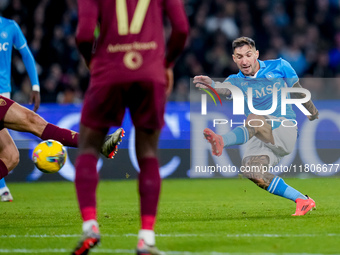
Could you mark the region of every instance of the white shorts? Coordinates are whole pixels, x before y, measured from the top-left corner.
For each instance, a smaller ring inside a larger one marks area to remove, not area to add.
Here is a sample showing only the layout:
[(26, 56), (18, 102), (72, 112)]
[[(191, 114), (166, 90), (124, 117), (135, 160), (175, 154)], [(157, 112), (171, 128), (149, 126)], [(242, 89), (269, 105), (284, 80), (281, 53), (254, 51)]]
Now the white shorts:
[[(243, 159), (249, 156), (253, 156), (268, 155), (270, 160), (270, 166), (276, 166), (283, 157), (289, 154), (293, 151), (297, 138), (297, 127), (290, 127), (286, 127), (281, 125), (272, 131), (274, 139), (274, 145), (270, 143), (265, 143), (256, 137), (252, 137), (246, 144), (246, 148), (243, 157)], [(292, 121), (291, 124), (293, 126), (294, 124)], [(288, 125), (287, 120), (285, 123)], [(284, 117), (280, 119), (285, 119)]]

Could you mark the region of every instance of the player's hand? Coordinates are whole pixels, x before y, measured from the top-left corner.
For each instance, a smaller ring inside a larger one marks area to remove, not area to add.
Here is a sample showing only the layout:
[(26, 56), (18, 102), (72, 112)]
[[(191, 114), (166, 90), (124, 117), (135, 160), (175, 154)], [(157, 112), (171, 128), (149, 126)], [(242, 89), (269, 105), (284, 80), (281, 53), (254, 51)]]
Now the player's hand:
[(166, 92), (166, 96), (169, 97), (171, 95), (173, 88), (174, 79), (173, 72), (172, 68), (167, 68), (166, 71), (166, 77), (167, 83)]
[(315, 109), (315, 111), (311, 114), (313, 115), (307, 115), (307, 117), (310, 121), (314, 121), (312, 120), (318, 119), (319, 113), (317, 109)]
[[(211, 78), (207, 76), (203, 76), (201, 75), (199, 76), (195, 76), (193, 80), (193, 82), (197, 88), (200, 88), (207, 89), (208, 87), (204, 85), (206, 84), (212, 87), (212, 82), (213, 82)], [(229, 97), (231, 93), (230, 90), (229, 90), (223, 86), (223, 83), (217, 82), (215, 82), (215, 86), (214, 87), (215, 91), (219, 94), (224, 95)]]
[(199, 76), (195, 76), (193, 80), (193, 82), (197, 88), (208, 88), (204, 85), (206, 84), (210, 86), (212, 85), (212, 79), (210, 77), (201, 75)]
[(40, 105), (40, 93), (37, 91), (32, 91), (31, 93), (29, 105), (30, 104), (34, 103), (34, 107), (33, 110), (35, 113), (38, 109)]

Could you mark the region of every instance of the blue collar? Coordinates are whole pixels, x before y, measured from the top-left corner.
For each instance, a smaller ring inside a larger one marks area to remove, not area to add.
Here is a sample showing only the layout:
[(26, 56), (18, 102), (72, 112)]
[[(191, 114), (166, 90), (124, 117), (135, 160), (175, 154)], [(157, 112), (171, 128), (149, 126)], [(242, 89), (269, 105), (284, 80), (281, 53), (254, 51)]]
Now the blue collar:
[(266, 63), (265, 65), (264, 61), (258, 60), (258, 61), (260, 65), (260, 69), (262, 69), (266, 67)]

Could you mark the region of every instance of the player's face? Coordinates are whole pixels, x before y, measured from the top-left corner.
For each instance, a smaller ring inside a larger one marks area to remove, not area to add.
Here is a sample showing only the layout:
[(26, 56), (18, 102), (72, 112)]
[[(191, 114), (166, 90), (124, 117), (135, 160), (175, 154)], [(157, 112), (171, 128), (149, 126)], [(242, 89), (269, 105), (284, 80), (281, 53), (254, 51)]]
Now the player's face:
[(233, 60), (237, 65), (240, 71), (246, 76), (254, 75), (259, 69), (259, 64), (257, 60), (259, 55), (259, 52), (253, 48), (247, 45), (245, 45), (241, 47), (235, 48), (233, 56)]

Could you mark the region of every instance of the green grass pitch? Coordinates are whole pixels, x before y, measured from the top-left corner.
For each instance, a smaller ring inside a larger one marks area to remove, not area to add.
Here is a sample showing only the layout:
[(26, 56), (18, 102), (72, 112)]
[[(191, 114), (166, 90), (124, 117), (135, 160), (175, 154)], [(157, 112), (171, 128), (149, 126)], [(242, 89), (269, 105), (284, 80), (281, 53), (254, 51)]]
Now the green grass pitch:
[[(339, 178), (317, 178), (313, 179), (286, 179), (287, 183), (313, 198), (316, 202), (317, 210), (313, 211), (305, 216), (291, 217), (295, 210), (295, 204), (291, 201), (272, 195), (245, 179), (175, 179), (163, 181), (158, 220), (156, 226), (156, 239), (158, 248), (170, 254), (206, 255), (289, 254), (336, 254), (340, 253)], [(81, 234), (81, 221), (73, 184), (69, 182), (53, 182), (49, 183), (9, 183), (14, 199), (13, 203), (0, 203), (1, 210), (0, 233), (0, 253), (13, 254), (70, 254)], [(98, 188), (98, 217), (102, 238), (101, 245), (93, 250), (92, 254), (133, 254), (137, 241), (137, 234), (139, 227), (137, 185), (134, 179), (124, 181), (101, 181)]]

